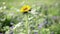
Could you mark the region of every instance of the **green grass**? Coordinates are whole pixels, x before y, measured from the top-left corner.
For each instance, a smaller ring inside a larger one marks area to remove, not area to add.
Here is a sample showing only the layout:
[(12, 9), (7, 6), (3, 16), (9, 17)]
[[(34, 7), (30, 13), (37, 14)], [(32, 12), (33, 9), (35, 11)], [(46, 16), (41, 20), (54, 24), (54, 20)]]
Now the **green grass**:
[[(2, 7), (2, 10), (0, 10), (0, 12), (2, 11), (2, 12), (6, 12), (6, 15), (3, 17), (6, 18), (7, 15), (7, 19), (11, 19), (12, 22), (14, 22), (14, 25), (13, 26), (14, 26), (19, 23), (22, 22), (22, 24), (19, 27), (16, 27), (16, 29), (13, 30), (14, 34), (28, 34), (29, 31), (29, 34), (34, 34), (34, 32), (38, 32), (40, 34), (40, 31), (42, 34), (50, 34), (51, 33), (51, 30), (54, 31), (55, 34), (55, 30), (57, 33), (56, 34), (60, 32), (58, 32), (60, 30), (59, 27), (60, 25), (59, 24), (60, 23), (59, 20), (60, 20), (60, 18), (54, 19), (52, 17), (54, 16), (60, 16), (60, 0), (0, 0), (0, 7)], [(30, 5), (32, 7), (32, 9), (34, 9), (34, 10), (36, 9), (36, 11), (38, 14), (31, 14), (31, 13), (28, 13), (28, 14), (23, 14), (19, 12), (20, 9), (23, 5)], [(46, 18), (48, 18), (48, 24), (43, 24), (42, 28), (38, 28), (38, 25), (41, 24), (46, 20)], [(14, 13), (14, 15), (13, 16), (9, 15), (9, 13)], [(4, 6), (6, 6), (6, 9), (3, 8)], [(29, 18), (34, 17), (33, 18), (29, 20)], [(54, 29), (56, 27), (57, 30)], [(5, 2), (5, 4), (2, 3)], [(54, 26), (54, 25), (57, 25), (57, 26)], [(14, 17), (14, 18), (11, 18)], [(39, 7), (41, 7), (39, 8)], [(48, 13), (46, 14), (46, 13)], [(57, 26), (59, 26), (57, 27)], [(45, 28), (45, 27), (47, 27)], [(52, 29), (50, 30), (50, 29)], [(4, 21), (3, 21), (4, 22)], [(57, 23), (58, 22), (58, 23)], [(54, 28), (53, 28), (54, 27)], [(36, 31), (35, 31), (36, 30)], [(8, 32), (7, 32), (8, 33)]]

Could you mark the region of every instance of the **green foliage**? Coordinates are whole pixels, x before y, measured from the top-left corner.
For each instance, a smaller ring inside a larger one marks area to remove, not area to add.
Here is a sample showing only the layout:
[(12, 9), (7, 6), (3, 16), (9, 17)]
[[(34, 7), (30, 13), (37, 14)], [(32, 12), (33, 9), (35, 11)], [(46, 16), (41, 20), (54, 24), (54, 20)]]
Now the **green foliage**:
[[(60, 21), (60, 0), (26, 0), (28, 1), (24, 0), (0, 0), (0, 32), (6, 33), (4, 32), (9, 31), (8, 33), (9, 33), (11, 29), (10, 28), (11, 26), (15, 26), (12, 28), (13, 33), (16, 34), (29, 34), (27, 33), (32, 34), (37, 34), (35, 33), (40, 34), (51, 34), (52, 31), (54, 34), (60, 34), (60, 28), (59, 30), (60, 26), (60, 23), (59, 25)], [(32, 7), (31, 11), (26, 14), (24, 14), (20, 13), (20, 8), (24, 5), (30, 5)], [(31, 12), (32, 10), (32, 14)], [(32, 3), (32, 1), (33, 1), (33, 2)], [(35, 12), (34, 13), (34, 11), (35, 11)]]
[(50, 27), (51, 33), (52, 31), (56, 34), (60, 34), (60, 24), (55, 24)]

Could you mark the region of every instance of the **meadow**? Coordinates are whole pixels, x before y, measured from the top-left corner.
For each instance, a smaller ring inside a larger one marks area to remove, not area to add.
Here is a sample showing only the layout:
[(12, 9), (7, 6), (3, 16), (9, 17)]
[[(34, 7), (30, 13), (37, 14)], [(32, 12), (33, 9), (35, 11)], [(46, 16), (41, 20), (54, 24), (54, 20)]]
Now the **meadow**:
[[(60, 34), (60, 0), (0, 0), (0, 34)], [(24, 7), (28, 6), (27, 7), (27, 8)], [(24, 8), (25, 8), (25, 9), (24, 10)], [(22, 11), (22, 12), (21, 13), (21, 11)]]

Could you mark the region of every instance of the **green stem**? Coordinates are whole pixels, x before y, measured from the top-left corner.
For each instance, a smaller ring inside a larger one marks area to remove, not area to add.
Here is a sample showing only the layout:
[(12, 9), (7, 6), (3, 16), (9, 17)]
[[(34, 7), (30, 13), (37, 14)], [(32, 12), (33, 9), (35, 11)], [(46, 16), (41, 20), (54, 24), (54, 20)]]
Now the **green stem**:
[(25, 15), (26, 22), (25, 22), (26, 34), (28, 34), (28, 15)]
[(40, 34), (40, 30), (39, 28), (38, 34)]

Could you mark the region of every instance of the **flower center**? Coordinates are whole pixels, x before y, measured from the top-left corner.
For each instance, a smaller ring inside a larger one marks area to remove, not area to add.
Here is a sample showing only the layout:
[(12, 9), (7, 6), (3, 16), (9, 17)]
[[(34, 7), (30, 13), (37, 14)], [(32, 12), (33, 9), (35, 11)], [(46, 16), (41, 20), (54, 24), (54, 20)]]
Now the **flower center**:
[(27, 10), (29, 8), (24, 8), (24, 10)]

